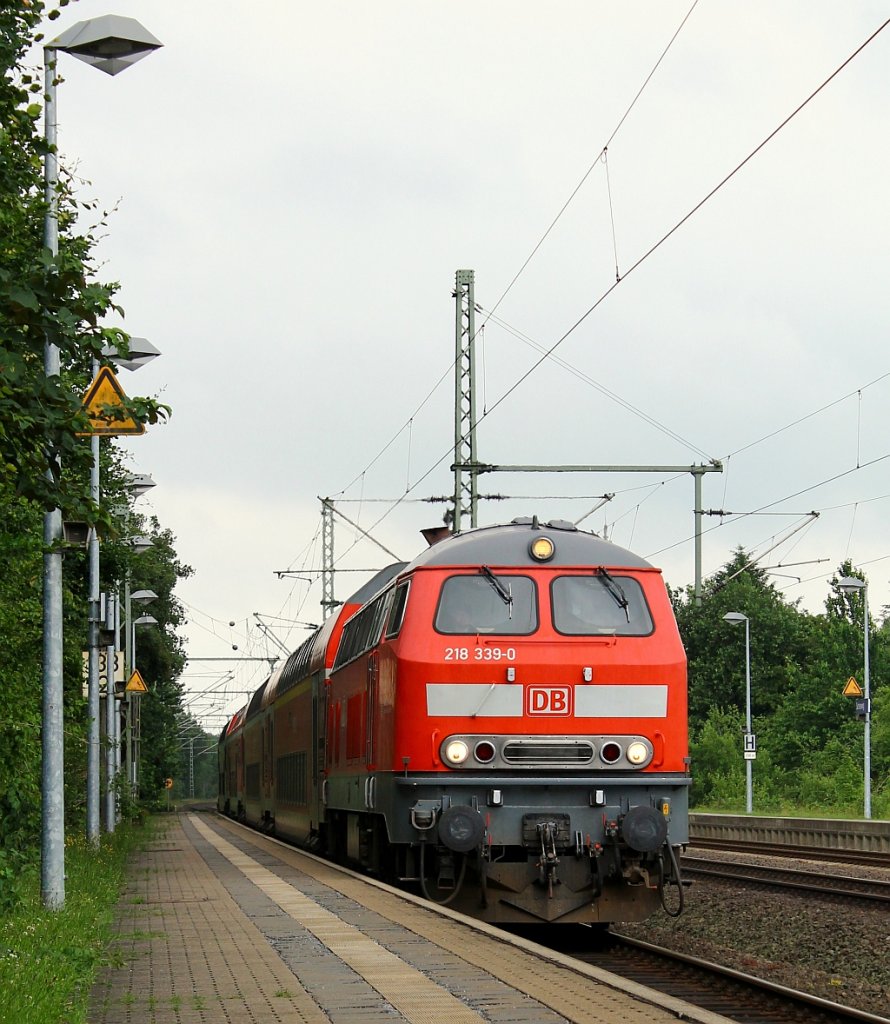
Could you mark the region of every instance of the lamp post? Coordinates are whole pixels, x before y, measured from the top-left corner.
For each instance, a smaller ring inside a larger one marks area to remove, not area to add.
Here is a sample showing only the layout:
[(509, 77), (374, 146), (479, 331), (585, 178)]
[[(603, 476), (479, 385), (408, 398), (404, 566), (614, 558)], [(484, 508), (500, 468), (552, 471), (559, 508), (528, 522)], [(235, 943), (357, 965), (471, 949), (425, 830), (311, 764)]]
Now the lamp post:
[[(91, 527), (88, 547), (89, 563), (89, 595), (88, 682), (88, 720), (86, 829), (88, 841), (98, 845), (100, 828), (100, 690), (99, 667), (100, 641), (100, 546), (97, 528)], [(128, 357), (119, 356), (115, 348), (108, 347), (102, 352), (110, 361), (134, 371), (161, 353), (156, 347), (143, 338), (131, 338)], [(91, 472), (91, 500), (98, 506), (100, 499), (100, 436), (95, 432), (90, 438), (92, 459)], [(92, 371), (94, 379), (99, 371), (99, 360), (93, 359)], [(114, 816), (105, 816), (109, 830), (114, 828)], [(114, 688), (109, 671), (107, 684), (109, 692)], [(113, 708), (113, 695), (110, 699)]]
[[(113, 681), (109, 680), (109, 692), (106, 704), (106, 733), (108, 740), (108, 748), (106, 752), (106, 825), (108, 831), (113, 831), (118, 818), (115, 781), (121, 773), (122, 747), (121, 709), (124, 699), (124, 691), (118, 696)], [(129, 669), (130, 650), (127, 639), (130, 630), (128, 610), (129, 594), (129, 568), (124, 582), (125, 596), (122, 627), (122, 607), (116, 593), (110, 602), (113, 608), (113, 620), (110, 625), (114, 632), (114, 652), (121, 650), (121, 627), (124, 631), (124, 681), (126, 685)], [(130, 490), (138, 494), (143, 493), (155, 484), (149, 476), (132, 474), (128, 484)], [(142, 554), (154, 545), (152, 538), (146, 535), (140, 535), (131, 539), (129, 546), (135, 555)], [(108, 664), (112, 663), (112, 651), (108, 652)]]
[[(132, 601), (144, 607), (159, 598), (153, 590), (138, 590), (131, 594), (127, 587), (126, 596), (126, 620), (125, 661), (127, 666), (125, 673), (128, 682), (136, 668), (136, 625), (157, 625), (157, 621), (152, 615), (144, 614), (134, 619), (132, 615)], [(135, 793), (138, 782), (138, 759), (137, 750), (139, 742), (140, 725), (138, 707), (139, 695), (134, 696), (128, 688), (126, 694), (126, 735), (127, 757), (127, 777), (131, 790)]]
[(861, 591), (863, 598), (864, 658), (864, 813), (865, 819), (871, 819), (871, 769), (870, 736), (871, 729), (869, 633), (868, 588), (865, 581), (856, 577), (841, 577), (838, 581), (838, 587), (845, 595)]
[(724, 620), (734, 625), (745, 623), (745, 656), (746, 678), (746, 726), (744, 746), (744, 750), (746, 773), (746, 812), (751, 815), (753, 807), (753, 761), (756, 754), (756, 741), (752, 732), (751, 693), (750, 662), (750, 623), (748, 617), (741, 613), (729, 612), (723, 616)]
[[(65, 898), (64, 865), (63, 691), (62, 570), (60, 543), (62, 536), (61, 510), (53, 507), (44, 514), (43, 631), (41, 889), (43, 903), (49, 910), (62, 909)], [(47, 145), (44, 168), (46, 210), (44, 220), (44, 245), (53, 261), (58, 255), (58, 167), (57, 144), (56, 69), (58, 51), (67, 52), (112, 76), (159, 47), (161, 43), (133, 19), (105, 16), (78, 23), (44, 46), (44, 132)], [(47, 378), (59, 377), (61, 365), (60, 351), (52, 333), (48, 330), (44, 348), (44, 373)]]

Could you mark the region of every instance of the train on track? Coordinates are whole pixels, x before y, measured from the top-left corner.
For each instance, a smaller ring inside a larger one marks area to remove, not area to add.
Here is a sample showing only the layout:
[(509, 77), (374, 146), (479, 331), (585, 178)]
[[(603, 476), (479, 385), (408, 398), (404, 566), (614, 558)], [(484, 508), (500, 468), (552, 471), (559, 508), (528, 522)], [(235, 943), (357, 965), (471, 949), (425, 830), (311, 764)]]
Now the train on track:
[(425, 897), (492, 923), (601, 922), (643, 920), (660, 906), (683, 905), (677, 853), (688, 841), (687, 662), (661, 572), (641, 558), (567, 522), (524, 519), (449, 535), (412, 560), (385, 568), (348, 600), (269, 677), (225, 726), (219, 740), (219, 811), (277, 836), (396, 882), (418, 886)]

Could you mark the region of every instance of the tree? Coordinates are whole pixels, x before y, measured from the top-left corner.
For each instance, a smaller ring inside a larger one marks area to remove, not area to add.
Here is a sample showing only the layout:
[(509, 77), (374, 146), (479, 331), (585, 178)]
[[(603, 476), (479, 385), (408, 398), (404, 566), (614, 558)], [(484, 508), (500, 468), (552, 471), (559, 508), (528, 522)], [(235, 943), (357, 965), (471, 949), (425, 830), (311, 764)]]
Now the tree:
[(141, 716), (142, 748), (140, 783), (141, 792), (149, 799), (162, 790), (165, 779), (174, 775), (179, 767), (179, 724), (182, 708), (182, 685), (180, 677), (186, 660), (182, 642), (175, 630), (184, 622), (183, 608), (173, 593), (177, 581), (192, 575), (192, 569), (178, 560), (174, 547), (175, 539), (170, 531), (161, 528), (156, 518), (142, 525), (140, 531), (152, 537), (152, 547), (132, 561), (131, 579), (134, 589), (151, 589), (159, 598), (150, 605), (151, 613), (158, 622), (157, 628), (140, 631), (138, 641), (138, 667), (150, 691), (142, 698)]
[(750, 564), (750, 555), (739, 547), (728, 563), (705, 583), (703, 602), (697, 605), (690, 587), (682, 594), (673, 595), (678, 624), (688, 656), (690, 718), (693, 723), (705, 720), (711, 708), (745, 708), (745, 653), (744, 630), (724, 622), (724, 615), (731, 611), (746, 615), (749, 620), (753, 712), (755, 716), (772, 712), (790, 685), (789, 666), (799, 660), (805, 648), (801, 614), (795, 606), (786, 603), (762, 570)]
[[(107, 344), (126, 352), (128, 336), (118, 329), (101, 326), (102, 318), (111, 311), (123, 313), (113, 301), (118, 285), (98, 282), (92, 260), (93, 234), (78, 231), (78, 214), (96, 205), (77, 200), (63, 171), (59, 187), (59, 252), (54, 256), (43, 244), (43, 224), (46, 205), (41, 167), (48, 148), (38, 125), (43, 107), (33, 99), (43, 88), (23, 63), (26, 50), (44, 37), (37, 30), (46, 9), (42, 0), (12, 0), (0, 9), (0, 59), (4, 73), (0, 85), (0, 279), (0, 481), (14, 492), (47, 508), (60, 508), (66, 517), (94, 522), (99, 512), (90, 501), (89, 478), (90, 448), (77, 434), (89, 426), (81, 404), (94, 358), (107, 363), (101, 353)], [(138, 422), (156, 422), (170, 411), (151, 399), (130, 399), (128, 410)], [(60, 349), (61, 374), (46, 377), (43, 351), (48, 338)], [(54, 20), (59, 11), (50, 9), (46, 16)]]
[[(42, 166), (47, 147), (40, 130), (42, 84), (24, 64), (26, 51), (41, 39), (40, 20), (59, 16), (40, 0), (10, 0), (0, 6), (0, 320), (0, 681), (0, 904), (14, 898), (22, 872), (36, 866), (39, 840), (42, 612), (40, 589), (43, 554), (42, 518), (45, 508), (61, 508), (63, 516), (99, 524), (105, 532), (103, 571), (108, 584), (129, 558), (118, 538), (126, 536), (129, 514), (119, 491), (99, 509), (90, 500), (89, 469), (92, 457), (89, 442), (76, 433), (88, 425), (81, 403), (93, 360), (109, 342), (125, 354), (127, 335), (102, 325), (103, 316), (114, 310), (115, 285), (98, 281), (93, 260), (94, 234), (80, 229), (77, 216), (95, 205), (78, 200), (63, 169), (59, 193), (59, 252), (55, 257), (43, 245), (44, 194)], [(82, 693), (82, 654), (87, 634), (86, 552), (65, 548), (63, 577), (66, 816), (69, 826), (80, 825), (84, 793), (86, 711)], [(157, 422), (169, 410), (150, 399), (131, 399), (128, 411), (140, 422)], [(61, 372), (47, 378), (44, 367), (44, 346), (48, 337), (59, 347)], [(164, 657), (167, 675), (177, 672), (176, 639), (169, 639)], [(113, 484), (118, 457), (107, 441), (102, 456)], [(163, 551), (169, 563), (178, 566), (169, 543)], [(171, 637), (177, 620), (171, 605)]]

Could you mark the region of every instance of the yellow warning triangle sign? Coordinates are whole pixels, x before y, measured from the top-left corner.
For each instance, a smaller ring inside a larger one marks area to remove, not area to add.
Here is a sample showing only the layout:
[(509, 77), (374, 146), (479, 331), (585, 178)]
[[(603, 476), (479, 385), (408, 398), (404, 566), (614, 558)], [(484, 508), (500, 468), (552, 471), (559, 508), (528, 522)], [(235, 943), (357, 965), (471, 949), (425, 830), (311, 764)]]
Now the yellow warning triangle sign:
[(139, 423), (124, 410), (126, 396), (113, 371), (108, 367), (102, 367), (92, 382), (84, 397), (82, 404), (87, 413), (91, 426), (90, 431), (80, 432), (78, 436), (89, 436), (94, 434), (103, 436), (140, 435), (146, 431), (144, 425)]
[(853, 697), (860, 697), (863, 695), (863, 691), (857, 682), (854, 677), (850, 677), (846, 683), (843, 690), (843, 695)]
[(148, 688), (138, 669), (135, 668), (129, 679), (125, 688), (127, 692), (144, 693), (148, 692)]

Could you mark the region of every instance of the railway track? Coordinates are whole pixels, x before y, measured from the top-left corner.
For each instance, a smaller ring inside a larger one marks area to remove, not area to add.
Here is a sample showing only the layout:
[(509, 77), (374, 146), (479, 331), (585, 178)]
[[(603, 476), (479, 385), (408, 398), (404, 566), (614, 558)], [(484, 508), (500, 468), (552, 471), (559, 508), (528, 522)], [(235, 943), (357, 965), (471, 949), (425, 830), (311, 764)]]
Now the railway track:
[(732, 839), (726, 839), (695, 837), (690, 840), (690, 849), (697, 850), (712, 849), (815, 861), (827, 861), (890, 868), (890, 853), (879, 851), (832, 849), (811, 846)]
[(721, 860), (713, 860), (685, 855), (680, 864), (685, 878), (706, 877), (722, 880), (747, 882), (770, 887), (815, 893), (823, 897), (837, 898), (847, 901), (852, 897), (857, 900), (890, 903), (890, 881), (885, 880), (857, 878), (831, 872), (823, 874), (796, 868), (788, 868)]
[(617, 933), (602, 937), (596, 949), (583, 951), (574, 949), (570, 952), (578, 959), (663, 993), (679, 998), (743, 1024), (840, 1024), (855, 1021), (871, 1024), (888, 1024), (888, 1018), (838, 1004), (726, 967), (657, 946)]

